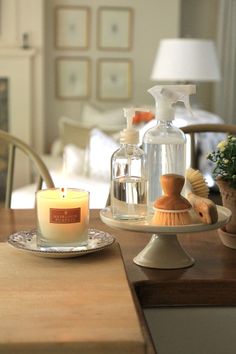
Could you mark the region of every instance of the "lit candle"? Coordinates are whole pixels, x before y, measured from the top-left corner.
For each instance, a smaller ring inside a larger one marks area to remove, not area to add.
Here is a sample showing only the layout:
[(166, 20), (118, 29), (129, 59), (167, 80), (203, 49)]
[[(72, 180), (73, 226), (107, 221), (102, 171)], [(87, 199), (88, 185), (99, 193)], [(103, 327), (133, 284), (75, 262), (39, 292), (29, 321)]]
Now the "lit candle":
[(36, 197), (37, 205), (38, 243), (43, 246), (79, 246), (86, 245), (88, 238), (89, 210), (89, 192), (82, 190), (70, 188), (66, 189), (63, 188), (59, 189), (47, 189), (38, 191)]

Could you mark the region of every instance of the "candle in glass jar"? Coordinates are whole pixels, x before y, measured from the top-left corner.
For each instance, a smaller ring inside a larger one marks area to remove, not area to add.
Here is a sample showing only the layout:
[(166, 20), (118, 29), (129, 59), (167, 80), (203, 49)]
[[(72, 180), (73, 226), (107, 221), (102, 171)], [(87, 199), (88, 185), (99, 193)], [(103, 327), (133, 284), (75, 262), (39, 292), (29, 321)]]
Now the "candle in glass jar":
[(45, 246), (81, 246), (87, 244), (88, 236), (89, 212), (89, 192), (84, 190), (69, 188), (65, 190), (57, 188), (59, 189), (47, 189), (38, 191), (36, 197), (37, 219), (37, 223), (38, 227), (37, 232), (38, 244)]

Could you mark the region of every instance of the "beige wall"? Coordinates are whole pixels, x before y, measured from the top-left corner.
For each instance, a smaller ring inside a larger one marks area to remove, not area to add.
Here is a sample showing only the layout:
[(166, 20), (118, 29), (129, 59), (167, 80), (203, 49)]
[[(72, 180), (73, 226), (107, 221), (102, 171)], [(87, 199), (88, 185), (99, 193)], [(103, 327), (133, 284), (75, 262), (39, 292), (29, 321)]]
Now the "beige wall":
[[(181, 37), (185, 37), (200, 38), (216, 40), (217, 26), (217, 16), (218, 6), (219, 0), (181, 0), (181, 26), (180, 33)], [(199, 83), (197, 86), (197, 91), (198, 101), (204, 110), (208, 110), (212, 112), (214, 111), (213, 103), (213, 97), (214, 83)]]
[[(47, 31), (46, 44), (46, 88), (47, 98), (46, 105), (47, 109), (46, 114), (46, 130), (47, 148), (58, 134), (58, 120), (60, 116), (66, 115), (76, 119), (79, 115), (83, 101), (61, 100), (55, 98), (55, 58), (62, 56), (89, 56), (92, 60), (92, 94), (90, 100), (100, 106), (108, 108), (112, 107), (123, 106), (122, 102), (118, 104), (114, 102), (105, 104), (96, 100), (96, 60), (100, 58), (110, 57), (111, 58), (129, 58), (133, 61), (134, 69), (133, 94), (132, 100), (124, 104), (133, 102), (138, 105), (153, 103), (151, 96), (145, 91), (154, 84), (149, 78), (159, 40), (164, 37), (178, 37), (180, 25), (180, 0), (118, 0), (90, 0), (89, 3), (85, 0), (46, 0), (46, 27)], [(53, 15), (55, 6), (61, 4), (73, 4), (90, 6), (92, 13), (92, 43), (90, 49), (86, 51), (64, 51), (55, 50), (53, 45), (54, 19)], [(96, 48), (96, 13), (99, 6), (121, 6), (132, 7), (134, 10), (134, 44), (132, 50), (128, 52), (100, 51)]]

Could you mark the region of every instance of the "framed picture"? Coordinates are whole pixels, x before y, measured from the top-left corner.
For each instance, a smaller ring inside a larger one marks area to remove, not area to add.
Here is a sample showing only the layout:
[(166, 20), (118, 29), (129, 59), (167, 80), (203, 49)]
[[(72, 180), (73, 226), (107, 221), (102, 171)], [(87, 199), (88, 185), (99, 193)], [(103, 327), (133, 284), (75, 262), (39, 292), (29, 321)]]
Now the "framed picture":
[(102, 7), (98, 9), (98, 17), (97, 44), (98, 48), (102, 50), (130, 50), (132, 46), (133, 28), (133, 11), (131, 8), (121, 7)]
[(69, 58), (65, 58), (61, 57), (56, 59), (56, 96), (60, 99), (87, 99), (90, 95), (90, 86), (91, 66), (90, 59), (86, 58), (77, 57)]
[(90, 7), (74, 6), (58, 6), (55, 10), (55, 47), (58, 49), (88, 49), (89, 45), (90, 37)]
[(132, 62), (127, 59), (100, 59), (97, 63), (97, 99), (105, 101), (114, 101), (129, 100), (132, 95)]

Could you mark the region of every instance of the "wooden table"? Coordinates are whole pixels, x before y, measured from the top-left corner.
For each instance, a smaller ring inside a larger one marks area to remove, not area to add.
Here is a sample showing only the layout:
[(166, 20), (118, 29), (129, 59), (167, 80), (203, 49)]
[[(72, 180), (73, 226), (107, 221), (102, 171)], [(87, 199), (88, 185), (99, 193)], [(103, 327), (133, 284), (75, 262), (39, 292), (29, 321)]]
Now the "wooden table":
[[(107, 231), (115, 236), (120, 246), (124, 264), (128, 279), (136, 306), (140, 319), (140, 323), (146, 342), (149, 353), (154, 353), (154, 351), (147, 327), (142, 314), (141, 308), (148, 308), (152, 307), (177, 305), (182, 306), (191, 305), (205, 305), (209, 306), (216, 305), (236, 305), (236, 251), (223, 246), (217, 235), (217, 231), (179, 235), (179, 239), (182, 245), (191, 255), (195, 260), (195, 265), (189, 268), (174, 270), (162, 270), (139, 267), (133, 263), (133, 259), (145, 246), (149, 242), (151, 235), (149, 234), (124, 231), (111, 228), (101, 222), (98, 210), (92, 210), (90, 222), (91, 227)], [(1, 241), (6, 240), (9, 234), (21, 230), (29, 230), (35, 227), (35, 214), (33, 210), (17, 210), (13, 211), (5, 210), (0, 210), (0, 237)], [(109, 249), (103, 251), (109, 253)]]
[[(18, 250), (1, 241), (0, 248), (0, 353), (7, 354), (15, 353), (22, 354), (41, 353), (60, 354), (108, 354), (112, 353), (117, 354), (145, 354), (147, 346), (128, 281), (125, 272), (120, 250), (119, 244), (115, 243), (105, 250), (82, 257), (63, 259), (56, 259), (40, 257), (28, 252)], [(0, 233), (2, 241), (10, 234), (17, 231), (35, 228), (35, 216), (33, 211), (24, 211), (0, 210)]]

